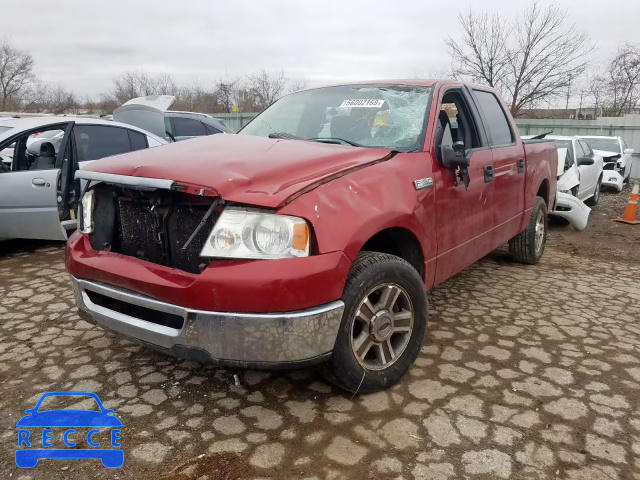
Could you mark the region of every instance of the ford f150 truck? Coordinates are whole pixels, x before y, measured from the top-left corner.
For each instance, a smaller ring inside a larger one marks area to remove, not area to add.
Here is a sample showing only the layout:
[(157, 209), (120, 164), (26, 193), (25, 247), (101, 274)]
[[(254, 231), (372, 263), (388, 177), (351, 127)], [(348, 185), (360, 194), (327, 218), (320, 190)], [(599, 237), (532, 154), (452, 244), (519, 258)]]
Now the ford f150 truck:
[(547, 230), (547, 211), (555, 206), (557, 155), (555, 144), (542, 140), (522, 141), (508, 110), (493, 89), (458, 82), (415, 80), (344, 85), (302, 91), (277, 100), (236, 135), (219, 135), (123, 155), (91, 164), (75, 174), (87, 183), (81, 201), (80, 228), (67, 243), (66, 260), (81, 317), (159, 351), (198, 361), (247, 368), (287, 368), (318, 363), (327, 378), (343, 389), (365, 393), (384, 389), (399, 381), (415, 360), (425, 339), (428, 313), (427, 291), (506, 242), (515, 261), (536, 264), (544, 252)]

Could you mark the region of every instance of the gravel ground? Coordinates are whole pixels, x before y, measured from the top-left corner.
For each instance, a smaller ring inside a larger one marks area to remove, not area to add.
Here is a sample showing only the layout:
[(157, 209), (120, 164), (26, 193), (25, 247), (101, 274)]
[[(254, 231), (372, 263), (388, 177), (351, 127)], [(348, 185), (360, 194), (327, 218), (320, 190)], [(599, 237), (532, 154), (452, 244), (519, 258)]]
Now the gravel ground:
[[(627, 191), (618, 196), (606, 195), (593, 213), (589, 228), (578, 234), (569, 227), (554, 227), (543, 261), (534, 267), (511, 264), (502, 248), (430, 292), (431, 313), (428, 339), (414, 367), (399, 385), (379, 394), (351, 397), (325, 384), (312, 369), (283, 374), (219, 369), (166, 357), (147, 350), (82, 321), (77, 317), (59, 243), (5, 242), (0, 247), (0, 478), (108, 478), (233, 479), (237, 478), (308, 479), (419, 479), (498, 478), (621, 479), (640, 478), (640, 253), (640, 226), (613, 226), (612, 218), (621, 214), (629, 195)], [(97, 460), (42, 460), (34, 470), (17, 469), (13, 460), (17, 437), (16, 422), (44, 391), (83, 390), (96, 392), (108, 408), (113, 408), (123, 423), (124, 469), (104, 469)]]

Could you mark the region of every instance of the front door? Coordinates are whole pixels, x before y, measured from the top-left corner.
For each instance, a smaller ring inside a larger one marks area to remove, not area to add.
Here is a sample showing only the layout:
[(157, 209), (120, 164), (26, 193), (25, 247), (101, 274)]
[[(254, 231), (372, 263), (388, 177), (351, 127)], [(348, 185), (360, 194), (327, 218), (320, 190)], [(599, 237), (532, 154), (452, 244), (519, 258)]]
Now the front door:
[[(493, 155), (486, 141), (486, 137), (477, 120), (477, 114), (466, 91), (461, 88), (452, 88), (441, 94), (438, 108), (440, 113), (435, 130), (432, 158), (434, 167), (436, 228), (438, 248), (436, 267), (435, 284), (439, 283), (473, 263), (493, 249), (490, 230), (493, 224)], [(467, 189), (456, 172), (441, 165), (440, 152), (443, 145), (451, 145), (455, 142), (463, 142), (471, 163), (468, 168), (469, 184)]]
[(13, 146), (12, 171), (0, 172), (0, 238), (20, 238), (58, 240), (66, 240), (67, 236), (62, 226), (58, 207), (60, 194), (58, 189), (61, 170), (59, 166), (63, 163), (66, 146), (73, 123), (66, 123), (20, 133), (0, 144), (0, 150)]

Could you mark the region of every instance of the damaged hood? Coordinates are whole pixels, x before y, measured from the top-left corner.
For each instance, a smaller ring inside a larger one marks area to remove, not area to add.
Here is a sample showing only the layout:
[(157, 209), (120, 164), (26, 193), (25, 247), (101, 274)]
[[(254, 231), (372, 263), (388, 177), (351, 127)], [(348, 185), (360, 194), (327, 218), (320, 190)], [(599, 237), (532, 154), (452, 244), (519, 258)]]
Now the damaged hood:
[[(621, 157), (621, 153), (617, 152), (598, 150), (594, 149), (593, 152), (596, 154), (601, 156), (605, 162), (611, 162), (616, 160), (616, 159)], [(611, 157), (616, 157), (614, 158)]]
[(214, 135), (184, 142), (175, 143), (158, 148), (148, 149), (108, 158), (89, 164), (76, 174), (76, 178), (92, 178), (91, 172), (132, 177), (127, 179), (127, 184), (134, 186), (136, 176), (146, 183), (150, 179), (160, 179), (173, 181), (174, 187), (182, 185), (191, 193), (198, 191), (208, 195), (220, 195), (224, 200), (253, 205), (275, 208), (300, 191), (310, 189), (324, 182), (352, 171), (390, 158), (391, 150), (356, 147), (305, 141), (263, 138), (246, 135)]

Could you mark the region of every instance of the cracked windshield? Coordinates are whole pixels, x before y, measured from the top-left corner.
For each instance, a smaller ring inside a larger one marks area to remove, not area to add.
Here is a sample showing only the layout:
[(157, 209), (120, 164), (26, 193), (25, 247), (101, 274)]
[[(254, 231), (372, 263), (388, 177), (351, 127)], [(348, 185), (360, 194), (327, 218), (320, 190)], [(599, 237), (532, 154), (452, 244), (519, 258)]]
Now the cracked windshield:
[(239, 133), (275, 138), (296, 139), (407, 151), (411, 151), (420, 148), (420, 139), (424, 130), (425, 118), (431, 95), (431, 88), (410, 86), (340, 86), (301, 92), (282, 98), (257, 117)]

